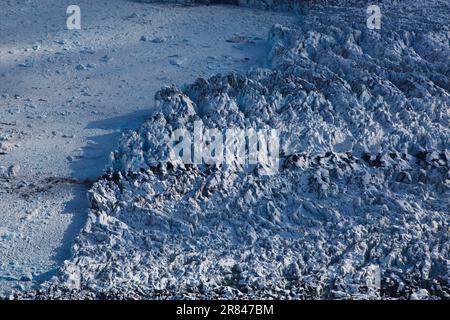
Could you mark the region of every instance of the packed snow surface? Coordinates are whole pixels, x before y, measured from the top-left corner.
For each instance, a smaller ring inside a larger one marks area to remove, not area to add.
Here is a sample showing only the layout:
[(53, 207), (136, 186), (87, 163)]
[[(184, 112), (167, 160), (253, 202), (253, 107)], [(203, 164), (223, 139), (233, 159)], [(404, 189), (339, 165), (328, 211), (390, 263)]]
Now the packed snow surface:
[[(30, 293), (33, 297), (184, 298), (449, 298), (448, 276), (449, 248), (448, 232), (450, 172), (450, 124), (449, 3), (444, 1), (408, 2), (383, 6), (382, 30), (367, 30), (365, 7), (358, 6), (306, 4), (301, 13), (301, 21), (294, 28), (274, 24), (268, 36), (272, 48), (265, 69), (254, 69), (245, 74), (235, 73), (197, 79), (194, 83), (180, 87), (165, 87), (155, 95), (156, 107), (139, 129), (124, 134), (119, 147), (112, 155), (111, 167), (89, 192), (91, 208), (86, 225), (73, 244), (71, 259), (66, 261), (59, 277), (45, 284), (42, 291)], [(179, 127), (191, 130), (195, 120), (202, 120), (205, 127), (220, 129), (239, 128), (279, 129), (280, 133), (280, 168), (276, 175), (263, 175), (259, 166), (240, 168), (229, 165), (184, 165), (168, 158), (171, 132)]]

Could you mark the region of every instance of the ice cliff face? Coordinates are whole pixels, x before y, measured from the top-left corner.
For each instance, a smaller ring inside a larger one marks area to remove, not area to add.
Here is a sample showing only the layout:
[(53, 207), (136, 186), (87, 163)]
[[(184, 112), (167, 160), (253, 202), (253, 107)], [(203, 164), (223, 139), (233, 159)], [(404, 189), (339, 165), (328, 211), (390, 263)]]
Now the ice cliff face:
[[(110, 297), (302, 298), (449, 298), (448, 277), (448, 232), (450, 137), (449, 29), (446, 18), (450, 15), (450, 5), (435, 1), (427, 7), (434, 15), (418, 6), (392, 5), (384, 18), (381, 31), (365, 29), (365, 11), (349, 7), (311, 6), (296, 29), (275, 25), (268, 36), (272, 46), (267, 69), (256, 69), (245, 75), (233, 74), (202, 79), (181, 89), (165, 88), (156, 95), (157, 109), (138, 131), (124, 135), (119, 149), (113, 154), (111, 170), (89, 191), (92, 207), (87, 224), (73, 246), (73, 258), (64, 265), (61, 277), (38, 293), (55, 297), (79, 296)], [(223, 130), (229, 127), (277, 128), (281, 133), (280, 171), (274, 176), (261, 175), (258, 167), (245, 171), (227, 167), (175, 164), (168, 160), (167, 142), (173, 129), (187, 127), (200, 118), (206, 126)]]

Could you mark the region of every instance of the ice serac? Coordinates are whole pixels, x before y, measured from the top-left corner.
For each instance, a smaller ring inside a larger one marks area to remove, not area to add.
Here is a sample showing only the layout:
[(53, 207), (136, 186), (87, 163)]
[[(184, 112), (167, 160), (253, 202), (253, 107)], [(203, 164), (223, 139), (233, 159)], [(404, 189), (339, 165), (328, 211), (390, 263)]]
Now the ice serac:
[[(413, 3), (392, 5), (386, 14), (381, 31), (365, 29), (365, 13), (357, 8), (311, 5), (301, 24), (294, 29), (275, 24), (268, 37), (272, 47), (267, 69), (255, 69), (245, 75), (232, 74), (199, 80), (181, 89), (167, 86), (156, 95), (157, 109), (139, 130), (124, 135), (119, 149), (113, 153), (111, 170), (90, 190), (91, 210), (87, 224), (73, 246), (73, 256), (62, 269), (63, 277), (46, 285), (41, 293), (55, 297), (238, 298), (449, 298), (448, 277), (448, 231), (450, 138), (449, 29), (445, 19), (450, 13), (448, 2), (430, 1), (425, 9)], [(190, 129), (194, 122), (201, 119), (205, 126), (224, 130), (228, 128), (273, 128), (281, 130), (281, 167), (275, 176), (261, 175), (258, 166), (249, 170), (203, 165), (184, 165), (169, 161), (167, 143), (173, 130), (182, 127)], [(399, 12), (408, 15), (413, 21), (400, 18)]]

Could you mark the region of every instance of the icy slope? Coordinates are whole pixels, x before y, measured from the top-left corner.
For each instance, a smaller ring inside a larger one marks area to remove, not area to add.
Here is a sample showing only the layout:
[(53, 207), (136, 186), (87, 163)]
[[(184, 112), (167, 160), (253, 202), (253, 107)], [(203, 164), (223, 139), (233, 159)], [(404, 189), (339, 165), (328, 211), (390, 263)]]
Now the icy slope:
[[(448, 3), (430, 2), (426, 12), (420, 6), (396, 5), (386, 12), (381, 32), (365, 29), (365, 11), (360, 8), (311, 6), (297, 29), (274, 26), (268, 37), (273, 46), (269, 62), (272, 70), (254, 70), (245, 75), (234, 74), (201, 79), (181, 89), (165, 88), (155, 95), (159, 107), (138, 131), (124, 135), (119, 149), (114, 153), (111, 171), (95, 184), (90, 193), (92, 209), (85, 227), (73, 246), (73, 257), (63, 267), (63, 275), (36, 294), (55, 297), (129, 297), (316, 298), (449, 298), (448, 277), (448, 230), (450, 138), (449, 53)], [(247, 172), (230, 167), (182, 166), (167, 160), (167, 142), (174, 128), (190, 126), (200, 118), (206, 126), (224, 129), (231, 127), (278, 128), (281, 132), (281, 168), (276, 176), (262, 176), (258, 167)]]

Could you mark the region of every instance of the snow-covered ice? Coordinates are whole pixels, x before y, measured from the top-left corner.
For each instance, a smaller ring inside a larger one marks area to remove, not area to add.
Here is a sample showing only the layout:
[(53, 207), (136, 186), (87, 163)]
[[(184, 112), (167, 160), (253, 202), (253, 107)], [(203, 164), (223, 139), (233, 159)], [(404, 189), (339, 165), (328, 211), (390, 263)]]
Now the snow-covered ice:
[[(200, 77), (194, 81), (165, 86), (155, 94), (155, 102), (141, 127), (123, 132), (118, 148), (112, 153), (110, 166), (88, 191), (90, 208), (86, 223), (74, 241), (70, 258), (65, 261), (57, 276), (43, 284), (40, 290), (20, 293), (15, 297), (52, 298), (368, 298), (448, 299), (449, 218), (450, 156), (449, 4), (437, 0), (424, 3), (418, 1), (384, 1), (381, 30), (366, 29), (366, 8), (351, 1), (326, 1), (322, 4), (305, 3), (300, 8), (297, 23), (278, 21), (268, 31), (268, 58), (252, 69)], [(178, 128), (192, 129), (192, 124), (199, 119), (208, 127), (223, 130), (230, 128), (278, 129), (280, 133), (280, 168), (276, 175), (263, 175), (261, 166), (247, 166), (243, 169), (228, 165), (186, 165), (170, 160), (168, 143), (172, 132)], [(255, 45), (259, 36), (233, 34), (223, 38), (230, 45)], [(180, 71), (185, 65), (185, 56), (175, 53), (168, 55), (167, 65)], [(15, 236), (11, 228), (2, 228), (0, 237), (7, 239)], [(206, 7), (192, 7), (193, 13)], [(155, 43), (137, 38), (142, 44)], [(229, 61), (224, 55), (219, 61)]]
[[(162, 4), (146, 4), (125, 0), (92, 1), (84, 0), (75, 1), (80, 6), (82, 17), (81, 30), (66, 30), (67, 2), (54, 0), (2, 1), (0, 16), (0, 226), (6, 230), (0, 238), (0, 292), (8, 292), (11, 288), (25, 289), (50, 279), (70, 254), (71, 243), (86, 222), (88, 206), (86, 194), (89, 187), (100, 176), (123, 130), (138, 128), (153, 107), (153, 96), (164, 84), (193, 82), (197, 76), (208, 77), (221, 72), (244, 72), (252, 66), (263, 64), (269, 48), (264, 40), (270, 27), (277, 22), (293, 23), (297, 18), (291, 13), (277, 13), (226, 6), (213, 7), (203, 6), (190, 7)], [(230, 43), (225, 40), (236, 36), (243, 36), (261, 39), (249, 44)], [(184, 63), (178, 66), (169, 63), (176, 54)], [(32, 281), (19, 281), (24, 274), (33, 274)], [(140, 41), (142, 36), (149, 37), (149, 42)]]

